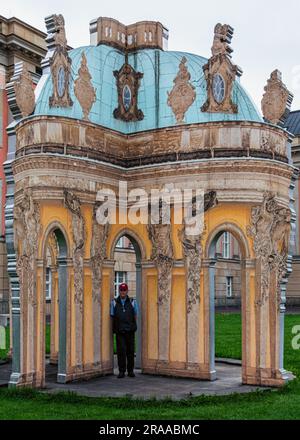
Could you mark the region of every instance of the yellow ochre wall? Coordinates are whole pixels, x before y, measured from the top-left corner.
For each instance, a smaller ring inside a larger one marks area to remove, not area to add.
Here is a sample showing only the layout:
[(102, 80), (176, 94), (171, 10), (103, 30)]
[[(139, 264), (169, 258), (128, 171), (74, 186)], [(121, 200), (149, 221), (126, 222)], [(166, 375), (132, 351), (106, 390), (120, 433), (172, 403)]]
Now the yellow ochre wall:
[[(170, 331), (170, 362), (184, 363), (187, 359), (187, 341), (186, 284), (184, 267), (173, 268)], [(147, 353), (147, 360), (158, 360), (158, 316), (157, 293), (157, 276), (155, 267), (143, 269), (142, 280), (142, 302), (145, 301), (146, 309), (142, 306), (143, 313), (142, 318), (147, 321), (144, 325), (146, 329), (147, 340), (143, 340), (143, 354)], [(242, 230), (246, 238), (246, 229), (250, 221), (251, 205), (241, 204), (227, 204), (223, 203), (205, 213), (205, 222), (206, 228), (203, 238), (203, 249), (205, 249), (207, 239), (218, 226), (225, 223), (232, 223)], [(93, 364), (93, 332), (92, 275), (90, 267), (84, 267), (84, 276), (83, 360), (85, 364)], [(105, 267), (103, 271), (101, 353), (103, 362), (109, 362), (111, 358), (111, 322), (109, 314), (110, 299), (112, 295), (113, 271)], [(71, 255), (72, 245), (72, 220), (71, 215), (61, 202), (41, 202), (40, 206), (41, 220), (44, 235), (50, 224), (60, 224), (66, 233)], [(112, 254), (112, 246), (121, 230), (132, 231), (139, 239), (143, 246), (145, 252), (144, 259), (150, 260), (151, 252), (151, 243), (149, 239), (146, 225), (129, 225), (112, 225), (107, 242), (107, 253), (108, 259)], [(69, 289), (71, 309), (71, 365), (75, 365), (75, 319), (73, 269), (70, 262), (69, 273)], [(201, 276), (201, 301), (199, 309), (199, 362), (204, 362), (205, 351), (204, 334), (204, 322), (205, 308), (204, 303), (203, 270)], [(89, 259), (92, 228), (92, 206), (82, 206), (82, 212), (85, 219), (86, 229), (85, 259)], [(182, 259), (182, 247), (178, 235), (181, 225), (172, 225), (172, 237), (176, 261)], [(254, 299), (255, 291), (255, 283), (253, 277), (250, 283), (250, 296)], [(38, 293), (41, 297), (42, 273), (38, 271)], [(39, 258), (43, 260), (43, 243), (45, 243), (44, 236), (39, 245)], [(251, 351), (251, 363), (255, 361), (255, 346)], [(251, 327), (252, 341), (256, 340), (254, 327)], [(252, 258), (253, 257), (251, 240), (247, 239)]]

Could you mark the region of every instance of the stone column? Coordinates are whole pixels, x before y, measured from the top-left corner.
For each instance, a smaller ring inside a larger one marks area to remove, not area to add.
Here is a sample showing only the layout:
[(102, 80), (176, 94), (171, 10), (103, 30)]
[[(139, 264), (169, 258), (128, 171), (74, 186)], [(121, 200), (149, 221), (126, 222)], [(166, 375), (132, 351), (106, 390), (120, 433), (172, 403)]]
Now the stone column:
[(262, 204), (252, 209), (251, 221), (248, 230), (248, 234), (253, 240), (253, 248), (256, 258), (256, 296), (255, 300), (256, 310), (256, 367), (247, 378), (247, 383), (266, 386), (282, 386), (290, 377), (281, 368), (282, 345), (283, 340), (282, 335), (283, 318), (280, 316), (283, 312), (282, 303), (282, 284), (289, 271), (289, 253), (291, 226), (293, 222), (293, 210), (280, 206), (273, 193), (265, 193)]
[(136, 368), (141, 368), (142, 364), (142, 309), (141, 305), (142, 301), (142, 267), (141, 262), (137, 262), (136, 265), (136, 298), (138, 306), (137, 326), (136, 349), (136, 359), (135, 364)]
[(216, 259), (207, 259), (202, 262), (204, 277), (204, 357), (203, 374), (202, 372), (203, 379), (212, 380), (212, 381), (216, 379), (215, 361), (215, 273)]
[(26, 289), (20, 294), (20, 284), (15, 243), (14, 218), (14, 200), (15, 184), (13, 174), (12, 165), (15, 158), (16, 146), (16, 141), (15, 126), (23, 116), (28, 116), (34, 110), (34, 97), (33, 84), (34, 80), (29, 73), (24, 63), (20, 62), (15, 64), (14, 69), (14, 74), (10, 82), (6, 86), (8, 101), (13, 120), (7, 129), (8, 139), (8, 153), (4, 168), (7, 186), (5, 215), (6, 243), (8, 258), (8, 272), (10, 284), (11, 296), (11, 319), (13, 351), (12, 372), (10, 379), (9, 386), (30, 385), (34, 384), (32, 371), (29, 375), (27, 361), (31, 358), (31, 364), (33, 359), (31, 355), (28, 356), (28, 348), (32, 347), (32, 343), (28, 341), (27, 326), (27, 300)]
[[(246, 260), (242, 260), (241, 265), (241, 294), (242, 316), (241, 315), (242, 323), (242, 379), (243, 383), (247, 383), (247, 377), (252, 374), (253, 370), (255, 370), (255, 354), (257, 349), (255, 330), (256, 321), (255, 310), (255, 260), (248, 259)], [(251, 362), (253, 358), (254, 362)]]
[(67, 382), (67, 364), (68, 366), (67, 357), (67, 322), (68, 318), (67, 307), (68, 309), (67, 302), (68, 294), (67, 290), (68, 282), (68, 276), (67, 261), (65, 257), (58, 257), (58, 281), (59, 285), (58, 289), (59, 301), (59, 345), (58, 368), (58, 372), (57, 379), (58, 383), (63, 383)]
[(59, 303), (58, 298), (58, 288), (57, 284), (58, 280), (58, 270), (57, 266), (51, 266), (50, 270), (51, 270), (52, 283), (51, 288), (51, 333), (50, 338), (51, 336), (50, 345), (50, 364), (58, 364), (58, 352), (55, 341), (56, 341), (56, 337), (57, 327), (59, 329), (59, 313), (57, 313), (57, 307)]
[(150, 217), (148, 227), (148, 234), (152, 244), (152, 249), (151, 260), (154, 262), (157, 269), (158, 285), (158, 365), (157, 363), (158, 372), (163, 372), (164, 368), (168, 368), (169, 360), (170, 334), (170, 311), (171, 303), (172, 281), (172, 275), (174, 259), (173, 245), (171, 238), (171, 226), (166, 222), (162, 222), (162, 218), (160, 216), (160, 224), (156, 224)]
[(83, 368), (83, 307), (84, 303), (83, 299), (84, 289), (84, 254), (86, 234), (85, 221), (82, 212), (80, 199), (72, 192), (64, 189), (64, 199), (65, 207), (70, 211), (72, 220), (73, 253), (73, 265), (74, 287), (75, 319), (75, 357), (76, 361), (75, 370), (75, 375), (82, 372)]

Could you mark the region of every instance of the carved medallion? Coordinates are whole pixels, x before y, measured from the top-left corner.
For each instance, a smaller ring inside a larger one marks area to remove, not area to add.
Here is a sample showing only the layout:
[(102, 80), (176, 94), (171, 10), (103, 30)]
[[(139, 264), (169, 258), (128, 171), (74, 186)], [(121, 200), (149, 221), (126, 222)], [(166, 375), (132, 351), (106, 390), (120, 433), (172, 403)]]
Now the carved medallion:
[(257, 303), (260, 306), (264, 304), (272, 292), (270, 290), (271, 280), (276, 280), (278, 307), (280, 304), (281, 295), (280, 288), (280, 284), (287, 272), (287, 265), (289, 248), (289, 244), (291, 228), (291, 213), (290, 209), (280, 207), (277, 202), (273, 193), (265, 193), (263, 202), (261, 206), (257, 206), (252, 209), (251, 220), (248, 230), (248, 234), (253, 240), (253, 247), (256, 257), (260, 261), (261, 267), (260, 271), (261, 275), (261, 296)]
[(68, 55), (66, 35), (65, 36), (64, 20), (62, 15), (54, 15), (55, 29), (55, 42), (56, 48), (53, 56), (49, 61), (53, 87), (53, 93), (49, 100), (50, 107), (69, 107), (73, 105), (70, 95), (69, 90), (71, 71), (71, 65), (72, 61)]
[(282, 81), (282, 75), (279, 70), (275, 70), (268, 81), (266, 87), (264, 88), (265, 92), (262, 99), (262, 110), (265, 120), (273, 124), (279, 124), (283, 125), (290, 111), (291, 106), (293, 99), (293, 95), (289, 91)]
[(15, 97), (17, 105), (21, 112), (22, 117), (26, 117), (33, 113), (35, 106), (35, 99), (34, 88), (32, 78), (30, 72), (28, 71), (28, 67), (26, 63), (23, 63), (23, 67), (19, 78), (15, 81), (14, 85)]
[(92, 78), (88, 69), (86, 56), (82, 51), (82, 56), (81, 65), (78, 71), (79, 77), (75, 80), (74, 87), (74, 92), (82, 108), (83, 112), (83, 120), (89, 120), (89, 114), (91, 109), (93, 105), (96, 100), (96, 91), (92, 84), (91, 80)]
[(207, 87), (207, 100), (204, 104), (201, 109), (204, 112), (215, 113), (238, 113), (238, 106), (232, 100), (232, 94), (234, 82), (237, 76), (241, 76), (242, 72), (240, 68), (232, 63), (230, 58), (231, 58), (232, 49), (230, 45), (233, 34), (233, 29), (231, 26), (218, 24), (215, 28), (214, 42), (212, 48), (212, 55), (207, 64), (203, 66)]
[(113, 71), (116, 80), (118, 95), (118, 108), (115, 109), (113, 114), (116, 119), (119, 119), (127, 122), (131, 122), (143, 120), (144, 116), (142, 110), (138, 109), (138, 91), (140, 84), (140, 80), (143, 76), (144, 73), (136, 72), (130, 64), (129, 65), (126, 59), (125, 63), (119, 71)]
[(171, 92), (168, 92), (168, 99), (167, 104), (171, 107), (174, 114), (176, 118), (177, 123), (182, 123), (186, 112), (196, 99), (196, 95), (195, 88), (190, 82), (191, 76), (186, 66), (187, 59), (184, 56), (181, 61), (179, 66), (179, 70), (176, 77), (173, 82), (174, 82), (174, 86)]

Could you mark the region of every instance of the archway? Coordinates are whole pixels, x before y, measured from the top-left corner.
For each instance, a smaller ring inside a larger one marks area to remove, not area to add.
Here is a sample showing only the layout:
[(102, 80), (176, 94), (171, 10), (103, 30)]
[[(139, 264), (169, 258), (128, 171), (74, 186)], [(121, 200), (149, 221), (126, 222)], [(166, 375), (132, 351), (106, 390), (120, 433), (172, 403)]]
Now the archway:
[(205, 255), (209, 274), (208, 278), (209, 282), (209, 286), (205, 293), (209, 295), (209, 313), (210, 317), (209, 324), (209, 334), (210, 368), (215, 379), (217, 375), (215, 364), (215, 327), (216, 323), (215, 318), (216, 277), (217, 253), (217, 246), (221, 237), (226, 233), (230, 234), (236, 241), (239, 247), (240, 265), (240, 291), (242, 332), (241, 340), (242, 344), (241, 356), (242, 360), (242, 376), (245, 377), (247, 365), (247, 361), (249, 357), (247, 330), (249, 318), (247, 311), (249, 303), (249, 294), (247, 297), (247, 286), (249, 287), (250, 271), (253, 265), (250, 261), (250, 253), (247, 239), (241, 229), (236, 225), (232, 223), (224, 223), (211, 232), (206, 245)]
[[(142, 368), (142, 260), (143, 248), (141, 243), (137, 236), (132, 231), (124, 230), (118, 234), (113, 243), (111, 253), (111, 259), (115, 262), (114, 269), (114, 278), (115, 296), (117, 293), (118, 285), (122, 282), (126, 282), (129, 286), (129, 296), (136, 299), (138, 307), (137, 323), (136, 342), (136, 352), (135, 367), (139, 369)], [(117, 254), (119, 254), (119, 259), (116, 259)], [(119, 269), (127, 269), (125, 270), (117, 270)]]
[[(66, 383), (67, 373), (67, 313), (68, 281), (68, 270), (67, 266), (68, 252), (68, 247), (65, 234), (59, 226), (54, 226), (45, 234), (44, 253), (43, 276), (44, 284), (43, 294), (44, 304), (44, 324), (42, 329), (43, 335), (42, 339), (46, 344), (46, 329), (47, 297), (51, 299), (50, 313), (51, 317), (50, 324), (50, 364), (57, 365), (57, 369), (53, 369), (57, 375), (57, 382)], [(44, 363), (45, 361), (46, 348), (44, 345)], [(47, 378), (45, 371), (45, 366), (43, 369), (46, 380)]]

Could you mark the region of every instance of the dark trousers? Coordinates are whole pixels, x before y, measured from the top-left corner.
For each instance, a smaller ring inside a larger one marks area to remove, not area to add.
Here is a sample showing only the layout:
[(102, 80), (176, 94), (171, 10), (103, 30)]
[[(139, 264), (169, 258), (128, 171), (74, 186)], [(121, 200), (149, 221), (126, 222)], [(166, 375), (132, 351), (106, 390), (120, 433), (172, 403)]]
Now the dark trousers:
[(116, 333), (117, 354), (119, 371), (122, 373), (126, 373), (126, 359), (127, 361), (127, 369), (128, 373), (133, 372), (134, 366), (134, 362), (135, 340), (135, 332), (129, 332), (127, 333)]

